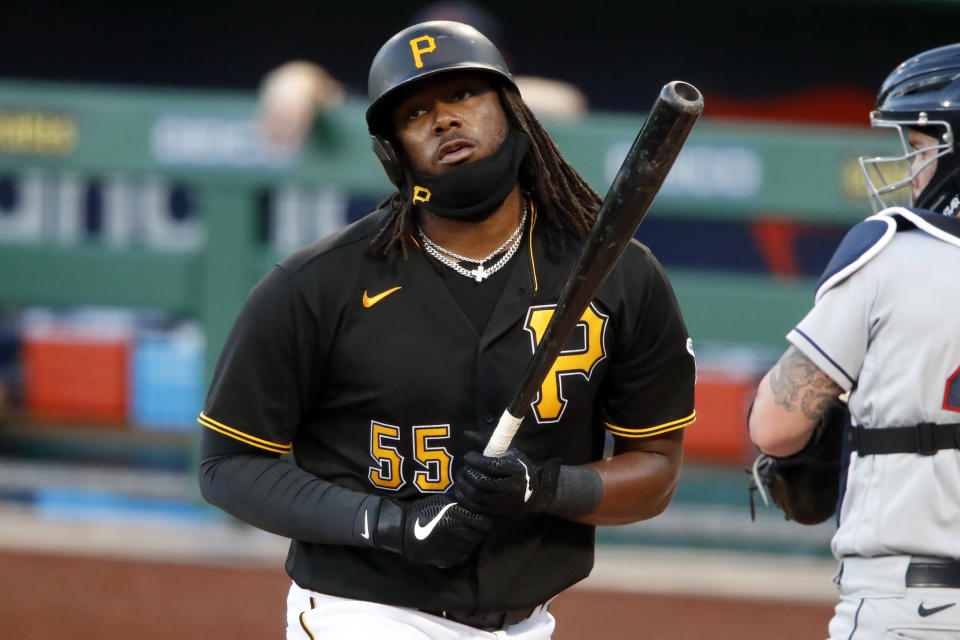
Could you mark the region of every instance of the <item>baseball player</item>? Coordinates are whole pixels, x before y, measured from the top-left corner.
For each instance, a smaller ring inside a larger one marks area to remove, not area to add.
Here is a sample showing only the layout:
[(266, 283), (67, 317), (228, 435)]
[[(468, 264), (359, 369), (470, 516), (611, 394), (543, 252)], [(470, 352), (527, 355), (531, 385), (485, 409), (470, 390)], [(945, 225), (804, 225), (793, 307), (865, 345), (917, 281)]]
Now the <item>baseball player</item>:
[(779, 457), (803, 448), (820, 416), (840, 394), (847, 391), (850, 422), (845, 428), (846, 470), (842, 475), (838, 527), (831, 549), (841, 564), (836, 580), (841, 596), (829, 628), (830, 639), (960, 638), (960, 346), (960, 178), (960, 157), (956, 138), (960, 124), (960, 43), (923, 52), (898, 65), (881, 86), (871, 124), (897, 131), (903, 146), (903, 156), (860, 159), (876, 214), (854, 227), (840, 244), (817, 288), (814, 307), (787, 336), (791, 346), (761, 382), (749, 421), (751, 438), (762, 451)]
[[(199, 421), (204, 425), (199, 476), (204, 498), (250, 524), (292, 539), (286, 568), (293, 581), (287, 601), (287, 638), (506, 638), (549, 639), (555, 623), (547, 607), (555, 595), (588, 575), (593, 563), (594, 525), (633, 522), (661, 513), (672, 496), (681, 462), (683, 427), (693, 422), (694, 357), (670, 284), (652, 254), (638, 242), (629, 247), (582, 317), (578, 330), (546, 378), (507, 455), (494, 459), (479, 454), (513, 393), (550, 316), (601, 201), (562, 156), (525, 105), (499, 52), (483, 35), (465, 24), (440, 21), (413, 25), (387, 40), (374, 59), (369, 74), (370, 105), (366, 116), (376, 153), (397, 189), (374, 213), (283, 260), (252, 290), (225, 344)], [(606, 434), (613, 434), (613, 456), (603, 458)]]

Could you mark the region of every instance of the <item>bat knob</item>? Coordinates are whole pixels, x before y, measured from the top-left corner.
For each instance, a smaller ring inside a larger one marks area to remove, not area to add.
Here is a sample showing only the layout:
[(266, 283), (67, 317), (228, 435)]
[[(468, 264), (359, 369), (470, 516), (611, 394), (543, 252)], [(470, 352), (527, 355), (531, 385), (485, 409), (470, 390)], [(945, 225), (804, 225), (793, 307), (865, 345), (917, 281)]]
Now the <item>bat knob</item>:
[(665, 85), (661, 91), (660, 98), (674, 107), (676, 110), (684, 112), (694, 116), (699, 116), (702, 112), (704, 108), (704, 102), (702, 94), (696, 87), (689, 83), (682, 81), (676, 80)]

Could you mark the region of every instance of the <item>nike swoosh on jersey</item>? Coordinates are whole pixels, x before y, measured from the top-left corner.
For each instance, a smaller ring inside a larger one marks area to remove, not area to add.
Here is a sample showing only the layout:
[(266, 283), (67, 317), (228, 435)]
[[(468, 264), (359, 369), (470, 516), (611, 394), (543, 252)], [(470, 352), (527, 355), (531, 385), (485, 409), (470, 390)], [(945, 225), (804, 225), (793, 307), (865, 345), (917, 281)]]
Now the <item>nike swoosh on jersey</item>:
[(364, 527), (362, 532), (361, 537), (365, 539), (369, 539), (370, 537), (368, 522), (368, 513), (365, 509), (364, 516)]
[(370, 308), (388, 296), (402, 288), (401, 286), (397, 286), (370, 297), (367, 291), (364, 291), (362, 299), (362, 303), (365, 308)]
[(526, 486), (524, 496), (524, 502), (528, 502), (533, 492), (530, 481), (531, 481), (529, 473), (526, 465), (520, 460), (517, 461), (523, 466), (525, 472)]
[(942, 611), (955, 605), (956, 603), (951, 603), (935, 607), (926, 608), (922, 602), (918, 607), (917, 612), (921, 617), (926, 617)]
[(414, 536), (419, 540), (425, 540), (432, 532), (444, 515), (446, 511), (453, 507), (457, 503), (449, 503), (442, 508), (437, 515), (433, 518), (425, 525), (421, 525), (419, 517), (418, 518), (414, 525)]

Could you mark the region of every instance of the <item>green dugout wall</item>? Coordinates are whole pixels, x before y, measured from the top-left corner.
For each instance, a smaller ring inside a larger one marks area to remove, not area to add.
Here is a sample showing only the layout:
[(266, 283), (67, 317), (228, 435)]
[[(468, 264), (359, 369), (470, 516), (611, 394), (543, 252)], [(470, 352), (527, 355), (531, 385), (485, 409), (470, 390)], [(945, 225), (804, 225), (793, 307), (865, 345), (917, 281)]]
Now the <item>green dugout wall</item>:
[[(16, 202), (0, 188), (0, 306), (97, 304), (150, 308), (195, 317), (207, 332), (207, 373), (248, 290), (281, 253), (259, 241), (263, 193), (287, 188), (374, 198), (388, 194), (390, 186), (369, 149), (361, 100), (350, 100), (339, 110), (320, 116), (312, 138), (298, 156), (275, 153), (261, 144), (253, 122), (254, 96), (246, 94), (0, 82), (0, 175), (21, 185)], [(857, 155), (890, 151), (888, 139), (869, 130), (736, 124), (710, 120), (709, 104), (648, 216), (716, 220), (783, 219), (851, 225), (869, 214), (856, 159)], [(784, 334), (812, 302), (813, 282), (805, 278), (671, 269), (670, 273), (691, 332), (697, 341), (780, 348)], [(643, 120), (643, 115), (597, 114), (574, 123), (544, 122), (566, 157), (600, 193), (604, 193)], [(172, 185), (183, 185), (199, 219), (182, 229), (173, 223), (151, 223), (151, 215), (97, 223), (106, 231), (92, 238), (77, 220), (85, 195), (80, 185), (91, 179), (104, 183), (105, 209), (115, 218), (126, 206), (150, 212), (150, 198), (176, 199)], [(163, 233), (129, 231), (152, 224)]]

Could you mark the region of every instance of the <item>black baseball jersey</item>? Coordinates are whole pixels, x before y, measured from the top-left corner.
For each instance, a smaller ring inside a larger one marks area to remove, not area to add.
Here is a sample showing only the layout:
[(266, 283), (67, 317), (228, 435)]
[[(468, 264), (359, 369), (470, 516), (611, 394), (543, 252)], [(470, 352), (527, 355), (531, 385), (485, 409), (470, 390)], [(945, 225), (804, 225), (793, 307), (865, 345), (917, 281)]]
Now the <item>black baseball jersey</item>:
[[(469, 319), (444, 278), (463, 278), (414, 249), (406, 259), (390, 262), (372, 251), (369, 243), (384, 223), (389, 210), (382, 209), (285, 259), (254, 288), (239, 316), (218, 362), (201, 423), (266, 455), (292, 452), (297, 466), (339, 487), (402, 501), (450, 491), (459, 457), (469, 450), (482, 450), (498, 419), (512, 397), (583, 244), (571, 235), (548, 245), (560, 232), (540, 228), (533, 214), (520, 251), (503, 270), (501, 293), (485, 325)], [(646, 247), (635, 242), (630, 245), (593, 300), (524, 419), (513, 444), (535, 461), (559, 457), (567, 464), (583, 464), (601, 458), (606, 433), (647, 438), (693, 422), (694, 358), (680, 311), (662, 268)], [(410, 607), (477, 612), (518, 608), (542, 603), (589, 574), (593, 564), (594, 527), (547, 515), (517, 518), (494, 528), (468, 563), (445, 569), (415, 564), (394, 553), (356, 546), (293, 539), (286, 569), (299, 586), (328, 594)], [(294, 539), (303, 526), (351, 527), (353, 514), (344, 512), (342, 519), (264, 527)]]

